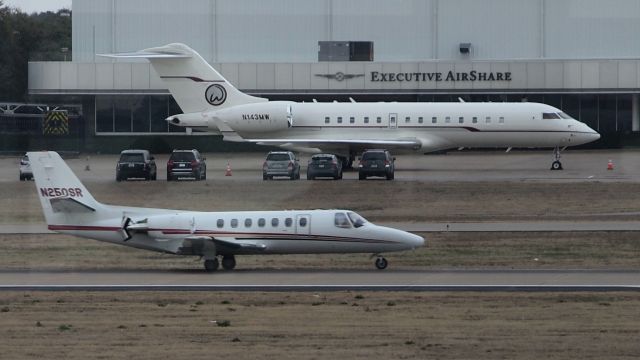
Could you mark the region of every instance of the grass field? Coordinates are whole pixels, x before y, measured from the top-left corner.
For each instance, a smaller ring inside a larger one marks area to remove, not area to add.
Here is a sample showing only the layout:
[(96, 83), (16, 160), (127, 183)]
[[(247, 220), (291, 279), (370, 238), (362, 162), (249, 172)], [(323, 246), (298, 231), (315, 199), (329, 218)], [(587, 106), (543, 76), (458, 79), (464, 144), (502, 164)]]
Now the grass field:
[(220, 358), (225, 359), (263, 358), (286, 359), (412, 359), (442, 358), (465, 359), (636, 359), (640, 353), (640, 311), (640, 293), (398, 293), (368, 292), (295, 293), (135, 292), (5, 292), (0, 294), (0, 347), (3, 359), (106, 359), (111, 358), (158, 359)]

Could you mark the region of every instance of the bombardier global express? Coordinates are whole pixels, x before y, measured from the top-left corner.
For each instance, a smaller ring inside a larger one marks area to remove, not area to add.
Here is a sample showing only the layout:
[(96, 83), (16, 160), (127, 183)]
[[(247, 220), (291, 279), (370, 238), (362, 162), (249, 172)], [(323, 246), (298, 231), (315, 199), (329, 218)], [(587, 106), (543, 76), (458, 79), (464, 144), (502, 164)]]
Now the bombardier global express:
[(207, 271), (215, 271), (219, 266), (219, 256), (224, 269), (231, 270), (236, 266), (235, 255), (260, 254), (370, 253), (376, 255), (375, 266), (379, 269), (387, 268), (387, 260), (380, 254), (388, 252), (414, 249), (424, 245), (423, 237), (392, 228), (374, 225), (353, 211), (347, 210), (238, 211), (228, 212), (205, 212), (106, 205), (95, 200), (59, 155), (55, 152), (28, 152), (38, 194), (49, 230), (132, 247), (173, 254), (202, 256), (205, 260), (203, 265)]
[(116, 58), (148, 58), (184, 113), (170, 116), (167, 120), (174, 125), (223, 135), (225, 141), (245, 141), (305, 152), (332, 152), (343, 158), (347, 166), (351, 164), (356, 154), (367, 148), (388, 148), (396, 152), (413, 151), (425, 153), (455, 148), (554, 148), (554, 158), (551, 169), (561, 170), (560, 151), (566, 147), (584, 144), (599, 139), (600, 135), (585, 124), (572, 118), (557, 108), (545, 104), (524, 102), (514, 103), (406, 103), (388, 102), (366, 103), (333, 103), (277, 101), (251, 96), (239, 91), (202, 58), (197, 52), (183, 44), (176, 43), (137, 52), (101, 55)]

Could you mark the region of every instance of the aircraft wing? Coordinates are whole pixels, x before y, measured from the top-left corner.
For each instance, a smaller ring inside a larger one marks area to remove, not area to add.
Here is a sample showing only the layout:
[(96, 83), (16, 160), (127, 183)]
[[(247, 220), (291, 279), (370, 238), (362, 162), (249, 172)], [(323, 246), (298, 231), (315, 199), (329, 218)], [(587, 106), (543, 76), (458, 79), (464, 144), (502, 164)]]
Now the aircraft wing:
[(185, 240), (196, 241), (202, 241), (204, 240), (213, 241), (216, 245), (236, 250), (262, 250), (266, 249), (266, 246), (262, 244), (242, 242), (235, 242), (236, 238), (232, 237), (222, 237), (200, 236), (192, 236), (185, 238)]
[(307, 150), (318, 150), (314, 152), (328, 151), (326, 149), (345, 148), (350, 148), (356, 150), (361, 150), (373, 148), (402, 149), (427, 152), (442, 150), (448, 148), (455, 147), (440, 137), (434, 134), (421, 134), (419, 138), (372, 139), (289, 139), (285, 138), (277, 139), (245, 139), (245, 141), (253, 142), (259, 145), (268, 145), (304, 151)]

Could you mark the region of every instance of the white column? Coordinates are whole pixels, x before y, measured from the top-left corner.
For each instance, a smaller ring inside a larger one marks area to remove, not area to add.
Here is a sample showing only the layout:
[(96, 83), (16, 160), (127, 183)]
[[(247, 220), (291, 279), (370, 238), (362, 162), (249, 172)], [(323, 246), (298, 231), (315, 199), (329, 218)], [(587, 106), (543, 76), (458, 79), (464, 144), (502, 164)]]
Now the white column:
[(640, 96), (639, 94), (635, 94), (633, 95), (632, 96), (632, 131), (636, 132), (640, 131)]

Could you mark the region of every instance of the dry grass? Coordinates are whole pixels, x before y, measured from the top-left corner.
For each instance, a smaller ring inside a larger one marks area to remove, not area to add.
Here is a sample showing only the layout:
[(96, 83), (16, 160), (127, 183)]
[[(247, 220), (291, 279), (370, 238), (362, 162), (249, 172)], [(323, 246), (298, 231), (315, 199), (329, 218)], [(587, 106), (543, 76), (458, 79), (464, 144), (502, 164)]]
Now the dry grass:
[[(421, 233), (427, 240), (427, 246), (415, 251), (386, 254), (391, 269), (501, 268), (545, 268), (564, 269), (577, 268), (640, 269), (640, 242), (639, 235), (634, 232), (536, 232), (528, 233)], [(30, 269), (47, 270), (71, 269), (80, 270), (112, 269), (116, 270), (147, 269), (167, 270), (172, 269), (201, 269), (202, 265), (196, 257), (184, 257), (162, 254), (63, 235), (0, 235), (0, 266), (4, 269), (26, 270)], [(281, 255), (237, 256), (239, 269), (373, 269), (372, 261), (367, 254)]]
[[(482, 359), (508, 358), (531, 359), (635, 359), (640, 352), (638, 318), (640, 295), (636, 293), (359, 293), (350, 292), (314, 293), (191, 293), (119, 292), (80, 293), (0, 292), (0, 322), (0, 348), (5, 359), (85, 359), (130, 358), (137, 359), (186, 358), (370, 359), (420, 359), (429, 358)], [(213, 322), (229, 321), (229, 326), (222, 327)]]
[[(94, 181), (86, 180), (85, 184), (98, 201), (120, 205), (185, 209), (206, 211), (340, 208), (353, 209), (372, 221), (506, 221), (515, 220), (550, 221), (564, 219), (581, 221), (614, 219), (635, 221), (640, 207), (640, 183), (557, 183), (503, 182), (453, 183), (414, 181), (368, 181), (365, 186), (359, 181), (326, 181), (276, 181), (270, 182), (209, 180), (205, 182), (128, 182)], [(9, 182), (0, 187), (0, 224), (18, 224), (44, 222), (33, 182)]]

